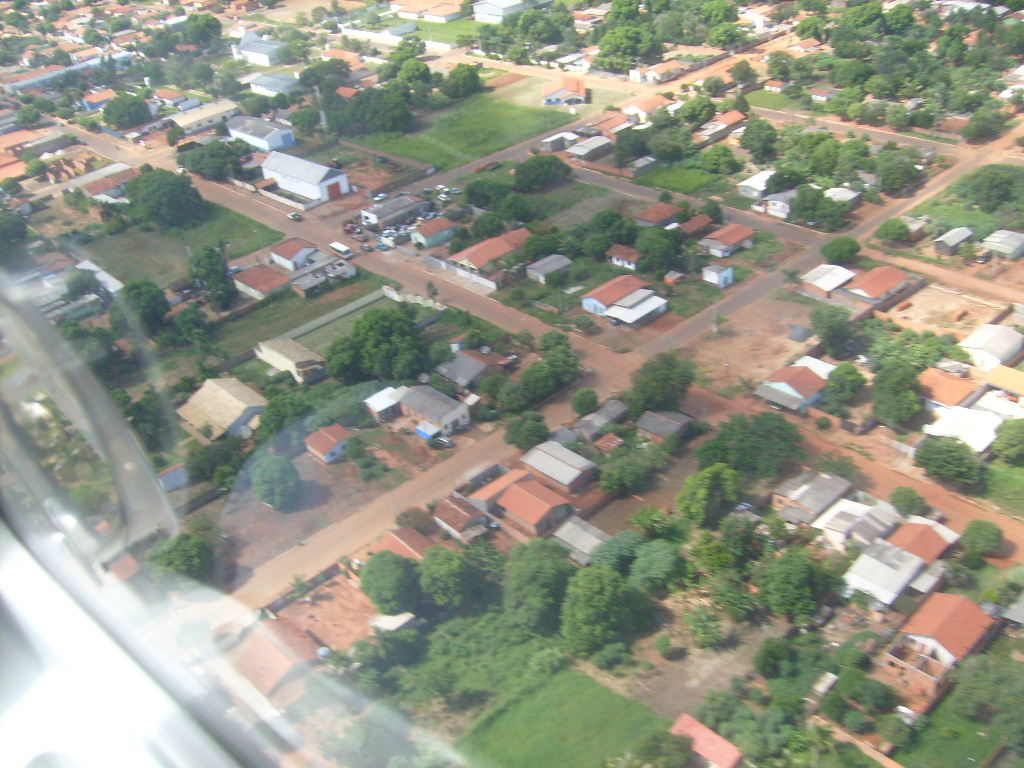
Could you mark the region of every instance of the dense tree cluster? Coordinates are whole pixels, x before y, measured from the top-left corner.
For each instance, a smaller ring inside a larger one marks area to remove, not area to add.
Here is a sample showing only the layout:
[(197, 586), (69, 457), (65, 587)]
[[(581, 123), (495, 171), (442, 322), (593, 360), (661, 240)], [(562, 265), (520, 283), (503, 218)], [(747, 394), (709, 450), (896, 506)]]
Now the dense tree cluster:
[(769, 477), (778, 475), (804, 457), (802, 438), (798, 428), (789, 422), (781, 414), (765, 412), (753, 416), (735, 415), (721, 425), (717, 434), (696, 451), (702, 469), (721, 463), (751, 477)]
[(192, 226), (204, 219), (207, 212), (207, 205), (195, 188), (188, 176), (161, 169), (149, 169), (125, 184), (125, 196), (129, 199), (128, 212), (132, 219), (167, 228)]
[(348, 383), (377, 379), (389, 380), (414, 378), (428, 366), (426, 346), (414, 324), (414, 310), (407, 304), (394, 308), (369, 310), (356, 321), (351, 333), (332, 342), (326, 354), (327, 367), (330, 374)]

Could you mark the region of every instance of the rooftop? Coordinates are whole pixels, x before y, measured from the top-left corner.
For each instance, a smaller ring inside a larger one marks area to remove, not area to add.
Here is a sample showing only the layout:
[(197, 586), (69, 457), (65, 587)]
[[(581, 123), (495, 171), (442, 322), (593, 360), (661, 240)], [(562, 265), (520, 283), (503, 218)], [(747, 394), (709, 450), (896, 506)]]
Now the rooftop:
[(605, 251), (605, 255), (612, 260), (624, 261), (628, 263), (637, 264), (641, 257), (641, 253), (637, 250), (631, 247), (619, 244), (614, 244)]
[(959, 540), (959, 535), (943, 525), (919, 516), (914, 516), (906, 521), (887, 538), (888, 542), (905, 550), (921, 558), (927, 563), (931, 563), (938, 559), (952, 544)]
[(1003, 420), (1001, 416), (988, 411), (958, 407), (947, 408), (936, 421), (923, 427), (923, 431), (928, 435), (950, 437), (958, 439), (965, 443), (976, 453), (984, 453), (995, 440), (997, 429)]
[(620, 275), (588, 292), (582, 298), (592, 298), (604, 306), (610, 306), (635, 291), (650, 286), (649, 282), (633, 275)]
[(323, 362), (324, 358), (293, 339), (278, 338), (260, 342), (257, 346), (260, 349), (273, 352), (294, 363), (300, 363), (312, 361), (317, 362)]
[(275, 245), (271, 247), (271, 252), (276, 255), (288, 260), (292, 260), (302, 252), (308, 250), (316, 250), (316, 246), (309, 242), (298, 238), (291, 238)]
[(351, 436), (351, 432), (347, 429), (339, 424), (333, 424), (322, 428), (308, 436), (305, 440), (306, 450), (323, 455), (327, 453), (340, 443), (346, 441)]
[(899, 269), (890, 265), (882, 265), (856, 276), (845, 286), (846, 290), (864, 295), (870, 298), (876, 299), (893, 290), (908, 279), (906, 273)]
[(766, 381), (771, 383), (788, 385), (805, 399), (812, 397), (825, 387), (826, 381), (808, 367), (794, 365), (783, 368), (770, 375)]
[(496, 237), (485, 240), (461, 251), (451, 257), (451, 261), (464, 261), (479, 269), (493, 261), (510, 253), (521, 247), (530, 235), (529, 230), (522, 228), (507, 232)]
[(258, 264), (242, 271), (234, 276), (234, 281), (265, 295), (290, 284), (288, 277), (269, 266)]
[(431, 237), (446, 230), (458, 226), (446, 218), (442, 216), (423, 222), (417, 226), (415, 231), (425, 238)]
[(227, 121), (227, 128), (231, 131), (260, 139), (264, 139), (279, 131), (288, 130), (287, 126), (257, 117), (239, 115)]
[(681, 214), (683, 209), (669, 203), (663, 202), (659, 202), (635, 214), (634, 218), (639, 221), (648, 222), (653, 224), (657, 224), (665, 220)]
[(533, 478), (522, 480), (510, 486), (497, 498), (497, 503), (504, 509), (530, 525), (538, 525), (550, 512), (558, 507), (570, 503), (567, 499), (543, 485)]
[(581, 565), (588, 565), (593, 550), (602, 543), (611, 539), (612, 537), (597, 527), (573, 514), (553, 533), (552, 538), (570, 550), (570, 557)]
[(274, 151), (269, 154), (262, 164), (263, 169), (309, 183), (318, 184), (333, 177), (345, 175), (343, 171), (318, 164), (314, 162), (287, 154)]
[(211, 430), (211, 440), (223, 435), (249, 408), (262, 408), (266, 406), (267, 399), (234, 377), (206, 379), (198, 390), (176, 412), (185, 421), (198, 429), (209, 423)]
[(532, 477), (528, 471), (517, 469), (506, 472), (470, 494), (470, 498), (477, 499), (484, 501), (494, 501), (510, 486), (524, 479), (528, 479)]
[(585, 472), (595, 469), (596, 465), (588, 459), (553, 441), (549, 440), (531, 449), (520, 460), (526, 465), (545, 475), (561, 485), (569, 485)]
[(812, 285), (825, 292), (831, 292), (851, 280), (857, 274), (845, 267), (829, 264), (822, 264), (801, 276), (801, 281)]
[(922, 395), (929, 400), (950, 407), (958, 405), (977, 389), (977, 382), (934, 368), (927, 368), (918, 377)]
[(744, 225), (736, 223), (731, 223), (720, 228), (709, 235), (708, 239), (714, 240), (726, 246), (733, 246), (753, 237), (757, 233), (753, 229)]
[(847, 480), (839, 476), (817, 473), (808, 469), (802, 471), (798, 475), (783, 482), (775, 489), (775, 493), (781, 497), (788, 499), (819, 514), (848, 493), (852, 488), (852, 484)]
[(929, 596), (901, 629), (901, 633), (925, 636), (935, 639), (951, 654), (959, 660), (963, 660), (982, 639), (996, 621), (989, 616), (976, 604), (965, 596), (946, 593), (936, 593)]
[(716, 768), (738, 768), (743, 760), (743, 755), (736, 746), (688, 714), (682, 714), (671, 727), (671, 733), (678, 736), (686, 736), (692, 740), (691, 747), (694, 752)]

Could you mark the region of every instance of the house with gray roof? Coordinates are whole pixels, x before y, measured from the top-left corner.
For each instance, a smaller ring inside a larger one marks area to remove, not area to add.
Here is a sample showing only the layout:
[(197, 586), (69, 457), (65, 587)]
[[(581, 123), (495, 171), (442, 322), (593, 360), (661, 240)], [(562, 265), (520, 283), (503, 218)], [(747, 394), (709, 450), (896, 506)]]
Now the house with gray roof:
[(287, 95), (295, 91), (302, 90), (303, 86), (297, 78), (273, 73), (266, 73), (254, 78), (250, 83), (250, 88), (254, 93), (271, 97), (281, 94)]
[(636, 422), (637, 431), (642, 436), (660, 444), (670, 437), (685, 437), (693, 427), (694, 419), (683, 413), (672, 411), (647, 411)]
[(569, 518), (552, 534), (552, 538), (568, 550), (570, 558), (584, 567), (590, 564), (592, 552), (602, 543), (611, 540), (611, 536), (578, 516), (574, 515)]
[(849, 597), (859, 590), (870, 595), (884, 607), (890, 607), (906, 589), (912, 586), (915, 580), (924, 569), (926, 564), (923, 559), (883, 539), (878, 539), (860, 555), (843, 577), (844, 583), (843, 596)]
[(793, 525), (809, 525), (826, 510), (851, 491), (853, 485), (847, 480), (836, 475), (820, 474), (806, 468), (793, 478), (788, 479), (775, 488), (772, 494), (771, 505), (781, 519)]
[(968, 355), (974, 365), (984, 370), (991, 370), (997, 366), (1006, 364), (1014, 359), (1024, 347), (1024, 336), (1013, 327), (991, 324), (982, 324), (958, 344)]
[(308, 160), (284, 153), (272, 151), (261, 165), (264, 178), (275, 180), (279, 188), (309, 200), (323, 202), (341, 197), (349, 193), (350, 188), (346, 173), (341, 170), (324, 166)]
[(456, 352), (453, 358), (437, 366), (436, 370), (444, 378), (462, 388), (470, 388), (486, 377), (503, 372), (509, 362), (508, 358), (490, 351), (482, 351), (474, 349), (467, 349)]
[(1024, 253), (1024, 234), (1008, 230), (999, 229), (993, 232), (980, 243), (985, 251), (1011, 260), (1018, 260)]
[(618, 423), (624, 420), (628, 412), (628, 408), (622, 401), (613, 399), (605, 402), (597, 411), (582, 417), (571, 427), (576, 434), (585, 440), (592, 441), (599, 437), (602, 428), (609, 424)]
[(950, 256), (956, 255), (959, 249), (964, 243), (969, 242), (974, 233), (972, 229), (965, 226), (961, 226), (949, 230), (933, 240), (933, 246), (936, 252), (943, 255)]
[(595, 463), (556, 442), (549, 440), (529, 450), (521, 459), (522, 464), (562, 490), (573, 493), (581, 490), (596, 478), (598, 471)]
[(392, 199), (374, 204), (359, 212), (364, 223), (378, 226), (383, 228), (391, 224), (415, 218), (426, 211), (429, 207), (429, 203), (421, 198), (413, 195), (400, 195)]
[(552, 254), (527, 266), (527, 277), (530, 279), (542, 284), (546, 284), (547, 277), (552, 274), (563, 272), (573, 265), (573, 261), (569, 258), (561, 254)]
[(295, 138), (292, 128), (279, 123), (257, 117), (245, 116), (232, 117), (227, 123), (229, 136), (233, 139), (241, 139), (257, 149), (267, 152), (286, 148), (295, 144)]
[(401, 412), (406, 416), (418, 422), (415, 432), (426, 440), (442, 435), (446, 436), (455, 431), (469, 426), (471, 420), (468, 405), (451, 398), (429, 385), (419, 385), (408, 388), (399, 401)]
[(1008, 622), (1019, 627), (1024, 626), (1024, 593), (1022, 593), (1015, 602), (1005, 609), (1002, 618)]
[(232, 57), (236, 60), (242, 60), (254, 65), (268, 67), (279, 63), (284, 56), (287, 43), (273, 40), (268, 36), (261, 36), (252, 30), (244, 34), (237, 43), (231, 46)]

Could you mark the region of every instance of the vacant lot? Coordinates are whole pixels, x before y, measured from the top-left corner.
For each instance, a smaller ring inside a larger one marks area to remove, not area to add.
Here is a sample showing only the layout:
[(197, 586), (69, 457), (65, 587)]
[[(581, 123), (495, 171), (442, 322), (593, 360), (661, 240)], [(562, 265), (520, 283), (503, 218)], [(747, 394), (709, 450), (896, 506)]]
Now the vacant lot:
[(1015, 514), (1024, 513), (1024, 468), (1018, 467), (1012, 467), (999, 460), (994, 460), (987, 465), (986, 470), (985, 490), (982, 496), (1000, 507), (1004, 511)]
[(742, 310), (721, 323), (718, 334), (709, 333), (682, 349), (682, 354), (695, 360), (707, 378), (709, 388), (716, 389), (734, 386), (743, 379), (758, 383), (805, 349), (809, 343), (792, 341), (787, 338), (792, 325), (807, 325), (811, 305), (770, 298), (765, 298)]
[(563, 671), (554, 676), (548, 683), (509, 707), (490, 723), (474, 732), (462, 742), (462, 747), (482, 764), (502, 768), (599, 768), (609, 758), (624, 754), (650, 733), (669, 728), (669, 723), (655, 715), (643, 705), (614, 693), (586, 676), (573, 671)]
[(417, 20), (417, 36), (426, 41), (443, 42), (453, 44), (457, 42), (457, 38), (464, 35), (475, 36), (477, 31), (481, 24), (470, 18), (463, 18), (451, 22), (443, 23), (429, 22), (421, 20)]
[(933, 768), (940, 765), (951, 765), (964, 766), (985, 764), (986, 759), (1000, 746), (1001, 737), (983, 725), (959, 716), (949, 705), (948, 697), (928, 715), (928, 724), (916, 738), (914, 747), (910, 750), (897, 752), (893, 757), (906, 768)]
[(81, 249), (84, 254), (122, 281), (149, 280), (162, 287), (185, 275), (188, 268), (188, 249), (196, 250), (208, 246), (226, 245), (226, 252), (229, 258), (237, 258), (278, 241), (283, 234), (232, 210), (211, 203), (211, 216), (194, 228), (144, 231), (142, 225), (133, 226), (120, 234), (100, 237)]
[(496, 98), (492, 94), (482, 93), (469, 98), (452, 107), (426, 117), (423, 129), (409, 134), (377, 134), (362, 138), (361, 142), (367, 146), (431, 163), (441, 170), (448, 170), (514, 145), (531, 137), (555, 128), (572, 120), (568, 114), (515, 105)]
[[(492, 81), (494, 88), (493, 97), (524, 107), (538, 108), (541, 103), (540, 89), (558, 75), (553, 74), (552, 78), (511, 76), (507, 75), (501, 76), (502, 80)], [(588, 115), (605, 109), (611, 105), (616, 105), (633, 96), (633, 92), (626, 93), (612, 90), (588, 88), (588, 103), (574, 107), (576, 115)], [(565, 113), (569, 112), (569, 107), (544, 107), (545, 110)], [(504, 80), (507, 76), (510, 80), (514, 77), (514, 81), (508, 82)]]
[(792, 106), (798, 102), (782, 94), (772, 93), (763, 90), (759, 90), (745, 95), (745, 98), (751, 106), (772, 109), (781, 110)]
[(950, 333), (966, 334), (979, 325), (993, 321), (994, 317), (1000, 313), (1004, 306), (996, 302), (971, 296), (939, 284), (932, 283), (919, 291), (889, 312), (891, 316), (933, 329), (937, 334)]
[(607, 210), (614, 210), (625, 216), (631, 216), (650, 205), (649, 201), (634, 197), (613, 192), (606, 192), (603, 196), (590, 197), (579, 202), (571, 207), (551, 216), (547, 223), (555, 227), (562, 229), (570, 228), (576, 225), (588, 222), (599, 212)]
[(683, 194), (689, 194), (705, 186), (718, 178), (716, 175), (694, 168), (689, 168), (676, 165), (656, 169), (643, 175), (638, 181), (641, 185), (674, 191)]

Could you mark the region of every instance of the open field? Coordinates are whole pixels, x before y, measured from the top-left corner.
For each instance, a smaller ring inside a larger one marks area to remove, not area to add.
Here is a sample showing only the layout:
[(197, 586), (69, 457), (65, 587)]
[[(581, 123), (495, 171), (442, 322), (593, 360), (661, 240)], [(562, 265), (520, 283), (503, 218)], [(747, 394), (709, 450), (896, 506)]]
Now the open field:
[(477, 29), (482, 25), (471, 18), (464, 18), (445, 23), (429, 22), (417, 19), (417, 35), (425, 41), (431, 41), (455, 44), (459, 36), (468, 35), (475, 36)]
[(1000, 746), (1000, 736), (982, 725), (957, 715), (949, 705), (948, 697), (928, 715), (929, 724), (918, 736), (912, 749), (895, 753), (893, 757), (906, 768), (932, 768), (939, 765), (949, 765), (964, 766), (985, 764), (986, 758)]
[(763, 232), (757, 232), (754, 237), (754, 245), (748, 249), (744, 249), (737, 253), (735, 257), (755, 266), (768, 267), (774, 266), (776, 256), (783, 251), (783, 246), (774, 235)]
[(568, 114), (518, 106), (496, 98), (492, 94), (482, 93), (471, 97), (449, 108), (427, 117), (425, 127), (411, 134), (376, 134), (361, 138), (360, 142), (367, 146), (431, 163), (441, 170), (448, 170), (506, 148), (571, 121), (573, 117)]
[(643, 705), (614, 693), (586, 676), (573, 671), (564, 671), (555, 675), (543, 686), (510, 706), (492, 721), (470, 734), (461, 745), (470, 755), (479, 756), (480, 763), (500, 768), (568, 768), (599, 768), (607, 758), (623, 754), (650, 733), (668, 728), (669, 723), (653, 714)]
[[(558, 75), (553, 73), (551, 79), (540, 77), (524, 77), (504, 85), (497, 85), (492, 93), (495, 98), (524, 107), (539, 108), (541, 102), (540, 89)], [(634, 94), (598, 88), (588, 88), (589, 100), (587, 104), (576, 106), (575, 113), (581, 117), (604, 110), (611, 105), (617, 105), (630, 98)], [(545, 111), (559, 112), (565, 114), (569, 113), (569, 107), (544, 107)], [(505, 77), (518, 77), (505, 75)]]
[(993, 301), (975, 297), (937, 283), (932, 283), (911, 296), (909, 300), (888, 311), (890, 315), (906, 320), (915, 325), (928, 326), (938, 334), (949, 333), (967, 334), (979, 325), (990, 322), (1001, 312), (1005, 305)]
[(782, 94), (772, 93), (762, 90), (758, 90), (745, 95), (746, 100), (751, 106), (779, 110), (785, 109), (797, 103), (796, 101)]
[(547, 223), (564, 230), (579, 224), (588, 222), (598, 213), (605, 210), (615, 210), (625, 216), (630, 216), (649, 206), (649, 201), (613, 192), (607, 192), (603, 196), (590, 197), (582, 200), (571, 207), (554, 214)]
[(674, 165), (654, 169), (640, 177), (638, 183), (645, 186), (664, 189), (684, 194), (689, 194), (705, 186), (716, 179), (715, 175), (696, 168), (687, 168), (680, 165)]
[(297, 327), (310, 320), (349, 303), (379, 288), (383, 282), (374, 275), (361, 271), (361, 278), (310, 299), (303, 299), (291, 291), (283, 292), (276, 298), (238, 318), (218, 325), (213, 341), (230, 356), (240, 354), (262, 340), (274, 338)]
[(534, 209), (535, 214), (538, 219), (543, 219), (570, 209), (580, 203), (589, 200), (608, 197), (607, 191), (602, 187), (577, 181), (572, 181), (559, 185), (546, 192), (524, 195)]
[(141, 226), (133, 226), (119, 234), (100, 237), (82, 248), (83, 253), (122, 281), (149, 280), (162, 287), (185, 275), (188, 268), (188, 248), (195, 250), (208, 246), (218, 246), (223, 243), (230, 244), (226, 249), (228, 258), (237, 258), (281, 239), (282, 233), (232, 210), (213, 204), (210, 218), (193, 228), (184, 230), (144, 231)]

